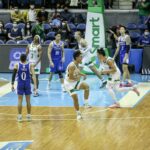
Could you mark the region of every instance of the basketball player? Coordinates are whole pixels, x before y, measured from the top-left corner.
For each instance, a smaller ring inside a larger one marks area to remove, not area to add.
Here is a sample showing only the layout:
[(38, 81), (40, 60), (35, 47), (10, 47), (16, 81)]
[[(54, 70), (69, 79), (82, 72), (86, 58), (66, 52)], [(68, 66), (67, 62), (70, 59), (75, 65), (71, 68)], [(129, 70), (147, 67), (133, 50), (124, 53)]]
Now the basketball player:
[(64, 49), (64, 44), (61, 40), (61, 35), (58, 31), (58, 33), (55, 33), (55, 40), (51, 42), (48, 48), (48, 57), (50, 65), (50, 72), (48, 84), (48, 90), (50, 87), (50, 83), (52, 79), (53, 74), (56, 73), (58, 74), (60, 79), (62, 90), (63, 91), (65, 92), (64, 83), (63, 72), (62, 74), (63, 68), (63, 64), (65, 60)]
[[(28, 46), (26, 49), (26, 55), (28, 55), (30, 65), (31, 64), (33, 64), (35, 70), (36, 78), (37, 88), (38, 90), (39, 84), (39, 76), (41, 68), (41, 64), (42, 52), (42, 48), (40, 44), (40, 39), (39, 35), (35, 35), (34, 38), (33, 42), (29, 45)], [(35, 96), (35, 93), (34, 95), (35, 97), (39, 96), (38, 91)]]
[(123, 76), (123, 80), (126, 81), (127, 79), (128, 84), (131, 84), (130, 77), (130, 73), (128, 69), (129, 57), (129, 53), (131, 45), (131, 41), (130, 36), (126, 34), (126, 30), (125, 27), (121, 26), (120, 28), (120, 32), (121, 36), (118, 39), (118, 45), (115, 53), (113, 59), (115, 59), (119, 52), (120, 62), (121, 66), (122, 65)]
[(31, 119), (31, 109), (30, 98), (31, 90), (31, 86), (30, 81), (31, 83), (31, 78), (30, 74), (31, 72), (34, 84), (34, 91), (36, 95), (36, 88), (37, 90), (36, 83), (36, 79), (34, 70), (34, 66), (31, 64), (27, 63), (26, 59), (26, 55), (24, 54), (22, 54), (20, 58), (20, 62), (19, 63), (15, 65), (12, 77), (12, 92), (14, 89), (14, 83), (16, 75), (17, 74), (18, 79), (17, 84), (18, 82), (17, 86), (18, 102), (18, 115), (17, 119), (20, 123), (22, 120), (22, 107), (23, 95), (27, 96), (26, 97), (27, 109), (27, 114), (28, 112), (27, 117), (26, 115), (28, 121), (32, 120)]
[(109, 75), (110, 77), (108, 79), (106, 87), (108, 90), (114, 101), (114, 104), (109, 107), (120, 107), (119, 103), (118, 102), (116, 97), (115, 90), (121, 92), (129, 91), (131, 90), (137, 94), (139, 97), (139, 93), (137, 89), (135, 88), (137, 87), (131, 86), (126, 86), (126, 84), (121, 84), (120, 77), (121, 77), (121, 73), (119, 69), (113, 59), (114, 58), (108, 57), (105, 56), (105, 51), (101, 48), (102, 49), (98, 49), (97, 52), (98, 57), (104, 69), (104, 70), (101, 71), (101, 74), (104, 75)]
[(74, 61), (71, 62), (68, 66), (66, 72), (65, 80), (64, 83), (66, 91), (69, 93), (72, 98), (74, 102), (74, 107), (76, 111), (77, 115), (77, 119), (81, 119), (82, 118), (81, 113), (79, 110), (78, 96), (77, 95), (76, 91), (79, 90), (84, 90), (84, 104), (86, 108), (90, 108), (91, 107), (88, 103), (89, 93), (89, 87), (87, 83), (83, 82), (80, 81), (81, 77), (86, 78), (86, 75), (81, 73), (80, 70), (79, 64), (83, 63), (82, 62), (82, 55), (80, 51), (78, 50), (79, 51), (75, 51), (73, 55)]
[(75, 39), (77, 40), (78, 44), (78, 48), (81, 52), (83, 57), (82, 64), (83, 65), (79, 65), (83, 68), (85, 67), (83, 66), (88, 66), (96, 75), (102, 82), (101, 88), (105, 86), (106, 82), (101, 75), (92, 62), (91, 58), (92, 58), (91, 52), (90, 54), (91, 49), (88, 45), (87, 41), (81, 37), (81, 32), (79, 31), (78, 30), (75, 34)]

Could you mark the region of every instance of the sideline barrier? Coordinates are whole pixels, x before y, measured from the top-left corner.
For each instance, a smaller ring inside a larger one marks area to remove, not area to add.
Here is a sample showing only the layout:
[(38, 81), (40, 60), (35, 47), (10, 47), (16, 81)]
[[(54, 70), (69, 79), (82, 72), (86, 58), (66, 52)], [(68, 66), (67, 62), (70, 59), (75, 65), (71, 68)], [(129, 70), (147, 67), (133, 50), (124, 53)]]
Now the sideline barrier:
[[(15, 63), (18, 62), (20, 57), (21, 53), (24, 53), (26, 48), (26, 45), (1, 45), (0, 54), (0, 72), (11, 72), (12, 69)], [(145, 61), (141, 58), (143, 57), (143, 50), (141, 49), (131, 49), (129, 59), (130, 57), (130, 64), (134, 64), (135, 65), (135, 69), (136, 73), (139, 73), (141, 69), (142, 65), (142, 59), (144, 63), (147, 62), (149, 66), (148, 60), (146, 61), (145, 59)], [(47, 50), (48, 46), (46, 45), (42, 45), (43, 50), (42, 63), (41, 73), (47, 73), (49, 68), (49, 63), (47, 54)], [(65, 55), (64, 72), (68, 64), (72, 61), (73, 57), (72, 58), (73, 52), (75, 50), (71, 49), (67, 48), (66, 50), (65, 48)]]

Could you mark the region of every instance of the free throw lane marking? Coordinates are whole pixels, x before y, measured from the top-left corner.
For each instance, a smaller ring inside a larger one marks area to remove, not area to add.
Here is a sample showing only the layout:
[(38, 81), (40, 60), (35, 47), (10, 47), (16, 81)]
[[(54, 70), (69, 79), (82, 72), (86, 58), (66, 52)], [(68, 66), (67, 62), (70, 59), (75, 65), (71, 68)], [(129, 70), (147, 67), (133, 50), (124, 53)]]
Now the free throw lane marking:
[(138, 96), (132, 91), (128, 92), (119, 102), (121, 107), (130, 107), (132, 108), (137, 105), (140, 101), (144, 99), (144, 98), (150, 91), (150, 83), (139, 83), (137, 88), (139, 91), (140, 92), (140, 96)]

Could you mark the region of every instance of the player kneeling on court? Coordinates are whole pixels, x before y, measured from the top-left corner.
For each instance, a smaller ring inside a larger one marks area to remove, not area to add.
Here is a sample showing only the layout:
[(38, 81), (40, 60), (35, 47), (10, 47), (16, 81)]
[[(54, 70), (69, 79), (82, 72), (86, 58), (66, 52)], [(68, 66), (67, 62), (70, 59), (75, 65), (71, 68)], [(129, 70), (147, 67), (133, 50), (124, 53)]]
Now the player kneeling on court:
[(89, 108), (92, 107), (88, 104), (89, 92), (89, 85), (85, 82), (80, 82), (81, 77), (84, 77), (82, 78), (86, 79), (86, 75), (81, 73), (79, 67), (80, 69), (79, 64), (83, 63), (82, 62), (82, 55), (80, 51), (75, 51), (73, 55), (74, 61), (69, 64), (66, 71), (66, 74), (64, 83), (66, 91), (69, 93), (72, 98), (74, 102), (74, 106), (77, 113), (77, 119), (81, 119), (82, 118), (81, 113), (79, 110), (79, 106), (78, 97), (76, 91), (79, 90), (84, 90), (84, 103), (85, 107)]
[(109, 107), (120, 107), (119, 103), (116, 96), (115, 91), (124, 92), (132, 90), (133, 91), (139, 96), (139, 94), (140, 94), (135, 86), (127, 87), (125, 83), (125, 85), (122, 84), (120, 79), (121, 77), (121, 73), (119, 69), (113, 59), (114, 58), (108, 57), (107, 58), (105, 52), (102, 48), (97, 50), (97, 55), (103, 68), (105, 69), (101, 71), (102, 76), (103, 75), (109, 75), (109, 78), (108, 78), (106, 87), (108, 90), (114, 101), (114, 104)]
[(17, 82), (17, 86), (18, 102), (18, 115), (17, 119), (20, 123), (22, 120), (22, 107), (23, 95), (27, 96), (26, 97), (27, 109), (27, 114), (28, 112), (27, 117), (26, 115), (28, 121), (32, 120), (31, 119), (31, 106), (30, 102), (31, 88), (31, 77), (30, 72), (32, 75), (32, 76), (34, 84), (34, 89), (35, 95), (37, 91), (36, 82), (36, 78), (34, 70), (34, 66), (29, 64), (29, 63), (26, 62), (26, 58), (27, 58), (25, 54), (22, 54), (20, 58), (21, 63), (20, 61), (19, 63), (15, 65), (12, 77), (12, 91), (14, 91), (14, 83), (16, 75), (16, 73), (18, 78)]

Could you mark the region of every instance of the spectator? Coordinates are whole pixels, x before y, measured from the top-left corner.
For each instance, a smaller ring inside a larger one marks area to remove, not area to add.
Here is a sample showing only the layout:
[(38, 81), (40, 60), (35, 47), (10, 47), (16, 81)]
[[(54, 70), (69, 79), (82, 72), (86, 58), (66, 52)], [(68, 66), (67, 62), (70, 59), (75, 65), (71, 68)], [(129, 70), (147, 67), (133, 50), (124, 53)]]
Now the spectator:
[(38, 20), (40, 20), (44, 22), (47, 22), (48, 20), (48, 13), (45, 9), (45, 7), (41, 7), (41, 11), (38, 12), (37, 16)]
[(88, 5), (88, 0), (81, 0), (80, 2), (81, 8), (86, 9), (87, 9)]
[(86, 20), (81, 13), (77, 13), (79, 14), (73, 14), (71, 20), (69, 21), (75, 24), (84, 23), (85, 23), (85, 19)]
[(28, 12), (28, 21), (31, 23), (35, 23), (37, 19), (37, 14), (35, 9), (35, 5), (33, 3), (32, 5), (31, 3), (30, 8)]
[(60, 14), (57, 14), (56, 19), (55, 17), (52, 21), (52, 24), (51, 24), (54, 30), (54, 31), (58, 31), (60, 29), (62, 22), (60, 16)]
[(138, 0), (132, 0), (132, 7), (134, 10), (137, 6), (137, 4)]
[(30, 22), (27, 22), (25, 26), (25, 28), (23, 32), (23, 39), (28, 41), (29, 43), (32, 42), (32, 35), (31, 30), (31, 26)]
[(29, 4), (29, 0), (18, 0), (18, 4), (19, 8), (28, 8)]
[(65, 6), (69, 5), (70, 1), (68, 0), (57, 0), (59, 5), (59, 8), (63, 9)]
[(150, 33), (150, 14), (145, 23), (147, 26)]
[(0, 0), (0, 8), (3, 8), (3, 2), (4, 1)]
[(65, 41), (68, 45), (69, 43), (70, 42), (72, 37), (74, 37), (72, 35), (74, 34), (72, 33), (67, 21), (63, 21), (65, 22), (62, 22), (61, 33), (62, 41)]
[(35, 35), (39, 35), (41, 39), (40, 39), (42, 43), (44, 42), (45, 38), (44, 28), (42, 22), (40, 21), (34, 26), (33, 27), (31, 31), (33, 38)]
[(114, 56), (116, 48), (117, 48), (117, 44), (118, 38), (120, 35), (119, 26), (114, 26), (108, 29), (110, 30), (106, 31), (110, 34), (111, 46), (111, 54), (110, 54), (112, 58)]
[(2, 0), (3, 6), (3, 8), (8, 8), (8, 0)]
[(68, 6), (65, 6), (63, 11), (62, 11), (60, 15), (62, 16), (60, 17), (64, 20), (62, 21), (70, 21), (71, 17), (71, 14), (68, 10)]
[(149, 45), (150, 45), (150, 34), (149, 30), (146, 29), (144, 32), (144, 33), (140, 38), (138, 44), (139, 47), (143, 47)]
[(21, 29), (18, 28), (17, 22), (13, 22), (13, 28), (9, 31), (8, 36), (9, 39), (12, 40), (18, 41), (22, 39), (22, 33)]
[[(9, 0), (9, 2), (8, 1), (7, 4), (8, 6), (8, 2), (10, 5), (10, 9), (11, 8), (15, 6), (18, 6), (18, 0)], [(6, 1), (7, 0), (5, 0), (5, 1)]]
[(7, 32), (4, 28), (4, 24), (1, 20), (0, 22), (0, 40), (1, 40), (5, 42), (6, 42), (7, 38)]
[(47, 5), (50, 6), (51, 9), (54, 9), (52, 8), (56, 9), (57, 0), (48, 0), (50, 1), (46, 1), (46, 7)]
[(55, 9), (55, 12), (50, 14), (50, 18), (49, 16), (50, 20), (50, 22), (58, 16), (56, 15), (60, 15), (60, 13), (56, 11), (58, 10), (56, 9)]
[(71, 0), (70, 2), (70, 6), (78, 6), (79, 0)]
[(139, 15), (140, 23), (143, 24), (144, 24), (147, 18), (150, 13), (150, 1), (148, 0), (141, 0), (138, 5), (139, 11)]
[(113, 0), (105, 0), (105, 8), (108, 9), (112, 9), (113, 4)]
[(14, 22), (21, 23), (19, 22), (24, 22), (22, 14), (18, 8), (19, 7), (15, 6), (12, 13), (11, 14), (11, 21)]

